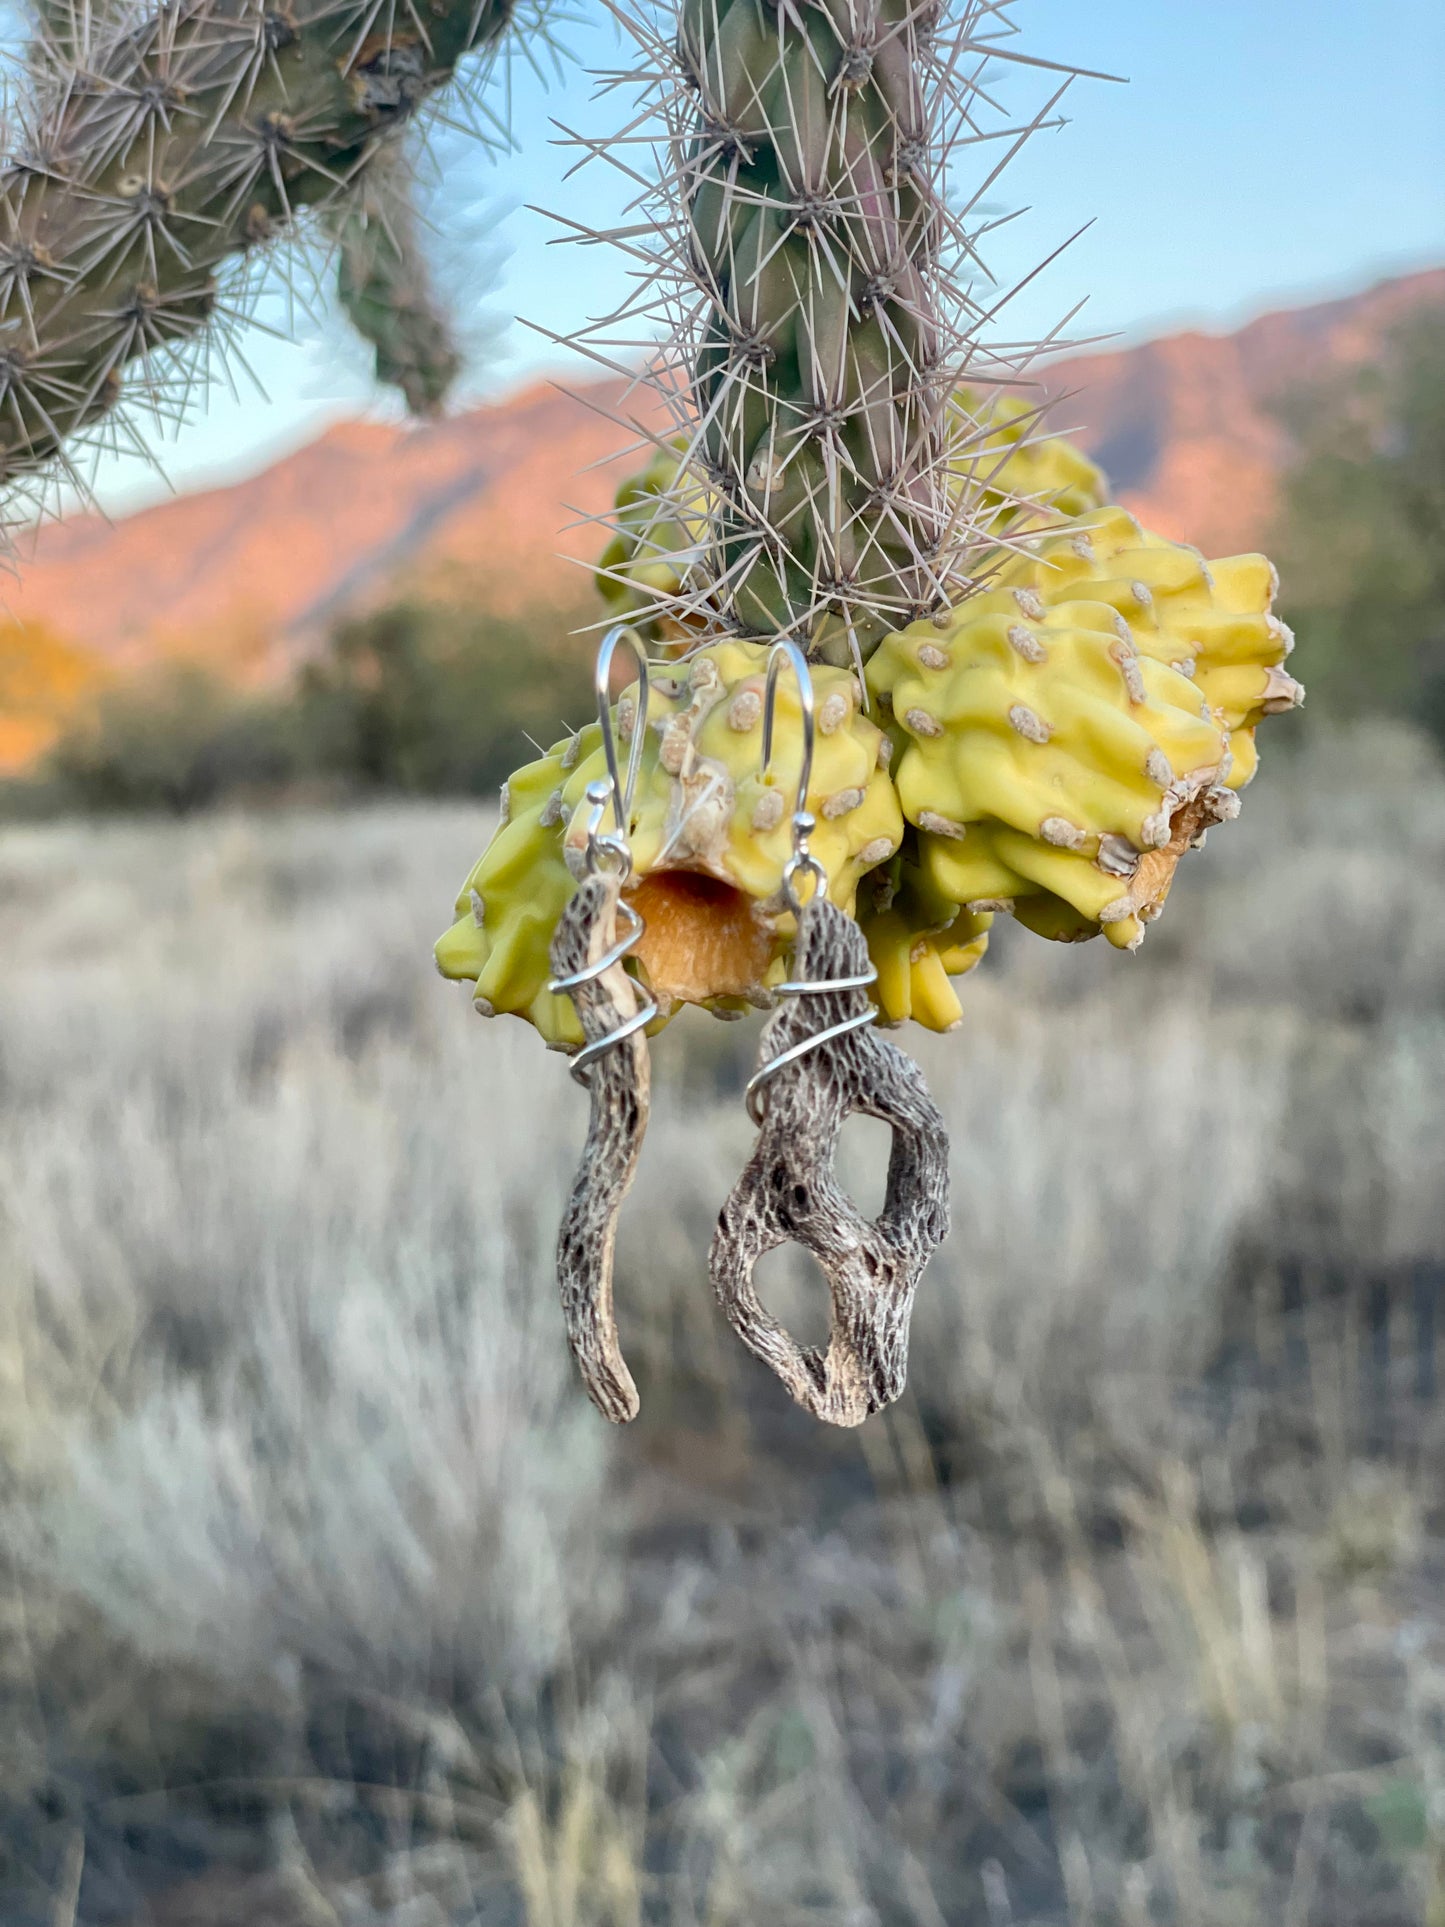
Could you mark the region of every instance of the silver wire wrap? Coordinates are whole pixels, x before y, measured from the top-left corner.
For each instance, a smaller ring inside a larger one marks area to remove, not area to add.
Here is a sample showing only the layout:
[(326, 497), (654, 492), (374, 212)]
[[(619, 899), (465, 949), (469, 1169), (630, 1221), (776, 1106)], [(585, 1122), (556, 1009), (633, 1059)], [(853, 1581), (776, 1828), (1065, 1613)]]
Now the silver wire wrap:
[[(816, 827), (816, 818), (806, 807), (815, 747), (815, 720), (813, 691), (806, 658), (796, 642), (784, 637), (773, 645), (768, 658), (763, 706), (761, 775), (766, 778), (771, 762), (779, 675), (785, 660), (792, 669), (799, 693), (802, 724), (802, 755), (794, 810), (791, 818), (792, 852), (782, 876), (783, 895), (794, 916), (801, 919), (805, 908), (796, 888), (800, 874), (811, 874), (815, 892), (827, 890), (827, 872), (809, 850), (809, 840)], [(754, 1124), (761, 1127), (765, 1110), (759, 1101), (766, 1085), (788, 1066), (835, 1039), (875, 1021), (878, 1007), (871, 1003), (867, 1009), (809, 1035), (760, 1066), (746, 1086), (745, 1105)], [(789, 979), (773, 987), (777, 996), (800, 996), (870, 988), (877, 980), (877, 969), (870, 963), (864, 973), (824, 980)]]
[[(604, 635), (594, 666), (594, 693), (608, 777), (588, 784), (585, 795), (589, 808), (584, 859), (587, 876), (597, 876), (607, 868), (624, 882), (631, 873), (630, 818), (641, 764), (650, 703), (649, 663), (644, 646), (634, 629), (619, 623)], [(620, 774), (610, 696), (610, 672), (617, 645), (625, 640), (636, 659), (639, 672), (638, 693), (625, 787)], [(600, 958), (579, 972), (548, 980), (551, 994), (567, 994), (597, 979), (628, 956), (646, 927), (639, 912), (619, 896), (616, 909), (629, 926)], [(659, 1006), (638, 988), (639, 1009), (619, 1026), (578, 1050), (570, 1061), (570, 1073), (576, 1082), (589, 1085), (588, 1069), (596, 1060), (648, 1025), (659, 1013)], [(614, 829), (604, 835), (602, 825), (611, 805)]]

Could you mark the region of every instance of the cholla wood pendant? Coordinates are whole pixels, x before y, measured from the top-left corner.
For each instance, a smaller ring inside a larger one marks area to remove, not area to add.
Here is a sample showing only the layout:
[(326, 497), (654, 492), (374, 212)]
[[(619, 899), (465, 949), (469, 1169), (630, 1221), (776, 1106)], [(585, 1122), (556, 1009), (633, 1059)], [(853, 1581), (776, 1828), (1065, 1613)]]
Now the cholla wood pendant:
[(569, 1344), (590, 1397), (605, 1417), (616, 1424), (633, 1419), (640, 1408), (635, 1384), (620, 1350), (613, 1301), (613, 1263), (618, 1214), (633, 1181), (650, 1110), (650, 1067), (643, 1025), (654, 1012), (622, 966), (620, 954), (637, 932), (618, 934), (621, 876), (615, 873), (587, 877), (563, 913), (550, 949), (556, 984), (570, 992), (580, 1019), (591, 1060), (579, 1078), (589, 1089), (590, 1119), (587, 1139), (560, 1230), (557, 1257), (558, 1278)]
[[(948, 1231), (948, 1137), (916, 1064), (872, 1030), (878, 1011), (869, 994), (878, 977), (858, 925), (828, 900), (828, 874), (809, 850), (817, 819), (806, 808), (816, 722), (807, 663), (796, 643), (781, 639), (770, 652), (763, 701), (763, 776), (771, 763), (779, 672), (786, 661), (798, 686), (803, 724), (803, 756), (791, 826), (792, 854), (782, 873), (782, 896), (796, 923), (793, 975), (775, 987), (783, 1005), (762, 1032), (758, 1069), (746, 1090), (748, 1109), (761, 1132), (752, 1157), (723, 1207), (710, 1251), (710, 1272), (720, 1304), (744, 1343), (778, 1375), (796, 1401), (826, 1422), (853, 1426), (896, 1399), (904, 1389), (911, 1301), (925, 1265)], [(825, 1352), (802, 1348), (762, 1306), (753, 1281), (756, 1264), (768, 1251), (795, 1241), (815, 1255), (827, 1279), (832, 1302), (830, 1340)], [(833, 1167), (842, 1126), (857, 1111), (889, 1123), (893, 1136), (884, 1209), (874, 1223), (865, 1220), (836, 1180)]]
[[(795, 993), (768, 1022), (761, 1037), (762, 1125), (754, 1152), (722, 1210), (710, 1249), (710, 1271), (719, 1302), (744, 1344), (777, 1374), (794, 1399), (822, 1421), (853, 1426), (897, 1399), (905, 1388), (909, 1321), (914, 1294), (929, 1257), (948, 1232), (948, 1135), (917, 1064), (872, 1029), (867, 946), (858, 925), (817, 890), (800, 912), (794, 964)], [(753, 1283), (754, 1268), (767, 1251), (794, 1241), (814, 1254), (827, 1279), (832, 1305), (830, 1339), (825, 1351), (802, 1347), (762, 1306)], [(838, 1183), (832, 1167), (843, 1124), (855, 1112), (881, 1119), (894, 1133), (883, 1209), (876, 1221), (867, 1221)]]
[[(620, 1424), (637, 1416), (639, 1396), (620, 1349), (612, 1297), (617, 1216), (632, 1184), (650, 1111), (650, 1069), (645, 1030), (659, 1010), (622, 966), (645, 929), (643, 918), (621, 895), (632, 868), (628, 829), (641, 759), (642, 732), (634, 729), (625, 785), (619, 771), (609, 698), (611, 664), (617, 645), (626, 641), (637, 659), (639, 698), (645, 715), (650, 690), (647, 653), (633, 633), (617, 626), (603, 640), (593, 672), (599, 729), (608, 776), (588, 784), (582, 881), (560, 916), (550, 948), (550, 993), (571, 998), (584, 1040), (572, 1061), (572, 1076), (589, 1090), (590, 1114), (587, 1139), (560, 1230), (557, 1254), (558, 1280), (569, 1343), (590, 1397), (607, 1419)], [(603, 828), (610, 811), (613, 829)]]

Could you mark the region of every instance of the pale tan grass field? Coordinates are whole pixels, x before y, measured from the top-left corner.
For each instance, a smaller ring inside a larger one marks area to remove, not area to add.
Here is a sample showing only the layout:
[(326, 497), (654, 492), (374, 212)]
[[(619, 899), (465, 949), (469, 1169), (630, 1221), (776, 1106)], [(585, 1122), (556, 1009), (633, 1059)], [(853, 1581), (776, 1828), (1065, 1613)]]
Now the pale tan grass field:
[[(551, 1281), (551, 1240), (586, 1121), (583, 1095), (519, 1023), (482, 1024), (427, 956), (489, 819), (461, 804), (15, 828), (0, 837), (0, 1487), (5, 1550), (0, 1611), (0, 1917), (7, 1926), (524, 1927), (1187, 1923), (1445, 1927), (1445, 1433), (1434, 1346), (1445, 1317), (1445, 777), (1413, 737), (1370, 731), (1266, 769), (1238, 825), (1213, 833), (1137, 960), (1006, 932), (965, 991), (962, 1030), (916, 1047), (954, 1132), (954, 1233), (920, 1290), (909, 1399), (858, 1435), (818, 1433), (738, 1348), (712, 1305), (704, 1263), (712, 1218), (752, 1139), (740, 1100), (756, 1030), (690, 1017), (654, 1043), (658, 1107), (619, 1249), (620, 1316), (645, 1407), (637, 1426), (611, 1434), (574, 1383)], [(801, 1330), (819, 1328), (815, 1281), (778, 1258), (764, 1288)], [(886, 1140), (860, 1126), (845, 1147), (858, 1196), (877, 1197)]]

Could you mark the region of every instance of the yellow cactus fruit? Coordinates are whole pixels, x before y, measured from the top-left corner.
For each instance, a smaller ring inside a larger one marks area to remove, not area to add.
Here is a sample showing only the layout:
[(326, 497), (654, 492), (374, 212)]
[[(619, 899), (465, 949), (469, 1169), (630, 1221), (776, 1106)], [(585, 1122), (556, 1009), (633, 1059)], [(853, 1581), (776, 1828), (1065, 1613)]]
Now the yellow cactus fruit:
[(970, 599), (940, 625), (929, 619), (890, 637), (869, 664), (869, 684), (891, 710), (906, 744), (894, 774), (904, 813), (918, 828), (919, 871), (932, 895), (978, 913), (1008, 909), (1040, 933), (1067, 941), (1105, 932), (1120, 947), (1133, 947), (1162, 903), (1178, 855), (1209, 823), (1235, 813), (1237, 799), (1222, 786), (1228, 767), (1227, 735), (1190, 677), (1137, 651), (1124, 619), (1106, 602), (1075, 601), (1047, 607), (1031, 589), (993, 591)]
[(651, 619), (659, 600), (680, 593), (684, 568), (705, 538), (712, 492), (705, 484), (690, 478), (680, 456), (687, 441), (680, 436), (667, 448), (657, 450), (643, 469), (623, 483), (615, 496), (615, 533), (596, 565), (593, 578), (606, 605), (620, 619), (632, 619), (648, 639), (677, 639), (676, 625)]
[(1270, 612), (1278, 581), (1272, 566), (1261, 554), (1208, 561), (1196, 550), (1146, 532), (1126, 510), (1112, 506), (1041, 538), (1026, 556), (1013, 556), (994, 579), (998, 584), (1029, 591), (1048, 609), (1085, 599), (1106, 603), (1124, 618), (1139, 654), (1189, 676), (1229, 734), (1231, 765), (1224, 779), (1233, 790), (1244, 787), (1257, 767), (1254, 730), (1264, 715), (1297, 707), (1304, 692), (1282, 666), (1294, 644), (1288, 628)]
[[(786, 677), (778, 685), (771, 767), (761, 771), (762, 712), (768, 645), (728, 641), (710, 646), (651, 681), (647, 734), (629, 826), (634, 870), (627, 894), (647, 925), (631, 955), (665, 1016), (681, 1002), (728, 1010), (768, 999), (768, 984), (781, 977), (792, 920), (780, 892), (802, 753), (801, 704)], [(594, 723), (510, 779), (508, 816), (456, 899), (459, 920), (437, 945), (438, 965), (448, 977), (475, 978), (478, 1008), (522, 1014), (551, 1041), (570, 1043), (581, 1038), (568, 1001), (547, 994), (547, 944), (586, 860), (587, 785), (607, 774), (600, 732)], [(817, 665), (811, 675), (817, 733), (807, 802), (817, 819), (810, 848), (828, 876), (830, 897), (851, 912), (860, 878), (896, 854), (904, 834), (903, 818), (887, 769), (889, 740), (860, 710), (861, 687), (850, 670)], [(616, 730), (624, 758), (637, 725), (635, 684), (617, 701)]]
[(458, 921), (436, 942), (435, 955), (439, 971), (450, 980), (474, 980), (474, 1002), (484, 1016), (507, 1012), (528, 1019), (550, 1045), (569, 1048), (582, 1043), (582, 1032), (570, 999), (547, 992), (550, 971), (548, 951), (558, 918), (576, 886), (563, 854), (562, 786), (566, 780), (568, 744), (559, 744), (542, 758), (517, 771), (503, 788), (501, 821), (489, 845), (465, 881), (454, 906)]
[[(698, 650), (669, 679), (653, 676), (648, 733), (630, 827), (636, 902), (648, 925), (634, 952), (660, 1004), (765, 998), (768, 978), (781, 972), (781, 946), (792, 925), (780, 894), (783, 868), (792, 852), (790, 824), (802, 754), (801, 704), (789, 678), (779, 679), (771, 766), (761, 770), (762, 719), (768, 644), (727, 640)], [(818, 820), (810, 848), (827, 873), (832, 901), (851, 912), (859, 878), (893, 856), (903, 839), (903, 818), (886, 768), (891, 746), (881, 729), (860, 712), (861, 685), (848, 669), (816, 664), (811, 675), (816, 734), (807, 804)], [(579, 762), (564, 793), (574, 812), (563, 846), (579, 868), (586, 839), (585, 787), (605, 771), (599, 741)], [(618, 702), (618, 734), (628, 744), (634, 724), (635, 689)]]
[(992, 913), (971, 911), (938, 896), (918, 866), (917, 851), (906, 846), (898, 857), (865, 880), (859, 892), (857, 912), (878, 977), (876, 991), (882, 1022), (896, 1026), (911, 1019), (934, 1031), (949, 1031), (961, 1020), (962, 1008), (949, 979), (975, 968), (987, 950)]
[[(962, 1014), (950, 981), (980, 960), (998, 910), (1057, 942), (1105, 934), (1114, 946), (1133, 949), (1164, 904), (1180, 855), (1239, 807), (1236, 793), (1255, 770), (1254, 730), (1263, 715), (1295, 705), (1303, 692), (1281, 667), (1291, 639), (1271, 613), (1274, 571), (1260, 556), (1207, 563), (1196, 551), (1148, 534), (1122, 509), (1104, 508), (1047, 532), (1029, 555), (1004, 559), (989, 590), (886, 639), (866, 667), (875, 714), (863, 714), (859, 681), (848, 668), (815, 664), (811, 678), (818, 731), (807, 805), (819, 819), (812, 843), (837, 904), (860, 918), (878, 973), (882, 1017), (946, 1031)], [(713, 643), (653, 677), (640, 775), (629, 827), (634, 869), (628, 892), (647, 925), (632, 955), (665, 1017), (681, 1002), (727, 1011), (765, 1000), (781, 971), (791, 920), (780, 892), (802, 744), (799, 692), (780, 680), (772, 768), (760, 770), (766, 642)], [(478, 1008), (519, 1013), (564, 1048), (580, 1037), (571, 1004), (547, 993), (549, 939), (584, 863), (587, 784), (606, 773), (595, 723), (518, 773), (508, 787), (509, 814), (457, 899), (458, 922), (436, 949), (445, 975), (474, 979)], [(625, 748), (635, 724), (636, 687), (617, 703), (617, 734)]]
[(1099, 509), (1107, 500), (1108, 481), (1102, 470), (1068, 439), (1041, 433), (1039, 406), (1012, 395), (980, 396), (965, 387), (956, 391), (954, 399), (976, 422), (978, 434), (966, 453), (965, 477), (983, 488), (985, 501), (999, 509), (995, 525), (1000, 531), (1024, 511), (1031, 526), (1043, 518), (1074, 517)]

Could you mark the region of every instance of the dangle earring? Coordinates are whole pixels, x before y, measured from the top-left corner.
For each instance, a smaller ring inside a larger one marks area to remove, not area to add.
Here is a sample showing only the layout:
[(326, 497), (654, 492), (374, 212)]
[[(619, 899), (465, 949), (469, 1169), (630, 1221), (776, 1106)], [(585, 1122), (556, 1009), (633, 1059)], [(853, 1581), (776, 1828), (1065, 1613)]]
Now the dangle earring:
[[(613, 1298), (613, 1261), (618, 1214), (634, 1176), (650, 1110), (650, 1064), (644, 1031), (659, 1009), (622, 964), (644, 931), (644, 919), (621, 893), (631, 874), (630, 823), (649, 710), (649, 668), (645, 651), (635, 631), (620, 625), (607, 632), (598, 653), (593, 686), (609, 778), (588, 784), (584, 878), (560, 917), (550, 948), (550, 992), (570, 996), (583, 1031), (584, 1045), (572, 1058), (571, 1075), (590, 1091), (589, 1133), (558, 1236), (557, 1270), (568, 1340), (590, 1398), (608, 1420), (620, 1424), (637, 1416), (640, 1398), (619, 1346)], [(625, 786), (620, 776), (610, 699), (610, 668), (618, 644), (625, 639), (639, 664), (638, 698)], [(610, 812), (614, 827), (603, 831)]]
[[(719, 1303), (744, 1344), (780, 1378), (794, 1399), (823, 1421), (850, 1427), (894, 1401), (904, 1390), (911, 1302), (927, 1261), (948, 1230), (948, 1142), (946, 1129), (914, 1061), (870, 1028), (878, 1012), (867, 991), (877, 978), (859, 925), (829, 900), (826, 871), (808, 847), (817, 819), (806, 809), (815, 735), (813, 692), (806, 659), (796, 643), (783, 638), (770, 651), (763, 707), (762, 775), (771, 765), (779, 672), (786, 660), (799, 686), (803, 752), (792, 822), (792, 853), (783, 871), (782, 897), (796, 920), (792, 975), (775, 989), (784, 1002), (762, 1030), (758, 1069), (747, 1087), (746, 1105), (760, 1133), (752, 1157), (724, 1205), (710, 1246), (710, 1272)], [(830, 1339), (825, 1350), (802, 1346), (762, 1307), (752, 1278), (756, 1265), (768, 1251), (792, 1241), (812, 1252), (827, 1278), (831, 1299)], [(880, 1118), (893, 1130), (885, 1203), (876, 1221), (866, 1220), (838, 1183), (833, 1164), (843, 1124), (855, 1112)]]

